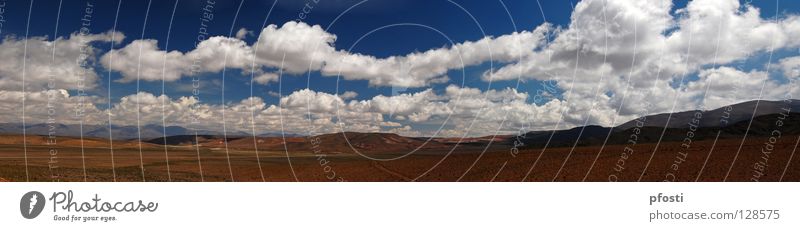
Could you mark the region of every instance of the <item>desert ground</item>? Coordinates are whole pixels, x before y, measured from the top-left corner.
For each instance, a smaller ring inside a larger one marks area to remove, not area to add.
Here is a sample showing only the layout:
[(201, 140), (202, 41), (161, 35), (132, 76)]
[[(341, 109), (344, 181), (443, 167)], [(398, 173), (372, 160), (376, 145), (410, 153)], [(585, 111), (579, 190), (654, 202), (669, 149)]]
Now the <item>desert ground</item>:
[[(21, 144), (22, 136), (8, 136), (0, 139), (0, 181), (134, 181), (287, 181), (554, 181), (704, 181), (708, 182), (731, 181), (800, 181), (800, 157), (794, 157), (798, 136), (781, 137), (768, 155), (762, 153), (769, 138), (758, 137), (738, 139), (710, 140), (694, 141), (688, 149), (677, 142), (651, 143), (628, 145), (591, 146), (521, 149), (513, 156), (509, 145), (462, 144), (458, 145), (422, 144), (423, 148), (413, 152), (389, 149), (379, 152), (348, 152), (342, 147), (337, 151), (321, 151), (308, 147), (306, 138), (287, 138), (287, 142), (282, 142), (283, 138), (260, 138), (256, 143), (252, 138), (230, 139), (225, 149), (225, 141), (210, 139), (199, 145), (163, 145), (134, 141), (114, 141), (60, 137), (56, 145), (49, 145), (44, 136), (28, 136), (25, 149)], [(382, 140), (389, 146), (396, 146), (399, 140)], [(322, 138), (319, 147), (330, 148)]]

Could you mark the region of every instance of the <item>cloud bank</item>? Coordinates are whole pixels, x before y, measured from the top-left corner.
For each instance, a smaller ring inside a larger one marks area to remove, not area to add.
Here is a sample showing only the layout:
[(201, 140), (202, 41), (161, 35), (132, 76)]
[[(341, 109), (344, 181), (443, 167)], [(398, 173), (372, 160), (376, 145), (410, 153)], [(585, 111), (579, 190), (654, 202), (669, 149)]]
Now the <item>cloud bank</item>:
[[(9, 59), (0, 65), (0, 104), (7, 108), (20, 108), (23, 96), (27, 102), (25, 109), (30, 122), (47, 121), (46, 102), (59, 101), (59, 111), (83, 110), (86, 121), (106, 121), (110, 113), (113, 123), (125, 125), (136, 124), (136, 109), (140, 110), (142, 124), (161, 124), (163, 115), (168, 124), (218, 130), (223, 121), (234, 130), (250, 131), (253, 125), (257, 131), (286, 131), (291, 133), (351, 131), (400, 133), (405, 135), (476, 136), (526, 129), (561, 129), (588, 124), (613, 126), (646, 114), (697, 109), (710, 109), (751, 99), (781, 99), (789, 95), (800, 96), (800, 87), (795, 82), (800, 76), (800, 56), (757, 61), (757, 56), (800, 48), (800, 17), (793, 15), (764, 18), (760, 9), (732, 0), (698, 0), (689, 2), (685, 8), (676, 9), (671, 1), (585, 0), (576, 4), (568, 25), (561, 26), (545, 23), (534, 28), (473, 41), (463, 41), (424, 51), (381, 58), (336, 47), (337, 36), (316, 25), (291, 21), (280, 25), (270, 25), (255, 33), (242, 27), (234, 37), (217, 36), (208, 38), (189, 51), (162, 50), (155, 39), (134, 40), (102, 54), (91, 45), (101, 42), (121, 43), (125, 38), (121, 33), (75, 34), (67, 38), (34, 37), (27, 39), (9, 37), (0, 42), (0, 54)], [(70, 90), (96, 87), (100, 68), (119, 73), (117, 82), (154, 81), (174, 82), (187, 77), (220, 72), (226, 69), (239, 70), (257, 84), (271, 84), (279, 81), (279, 73), (290, 75), (318, 72), (325, 78), (341, 77), (343, 81), (365, 81), (372, 87), (416, 88), (413, 94), (363, 96), (358, 92), (324, 92), (304, 88), (280, 97), (275, 105), (258, 96), (221, 104), (207, 104), (189, 96), (173, 97), (144, 92), (123, 97), (109, 108), (99, 106), (106, 101), (99, 96), (72, 96)], [(537, 84), (541, 81), (552, 81), (561, 93), (535, 103), (538, 92), (522, 92), (516, 89), (479, 89), (453, 85), (447, 72), (491, 62), (495, 68), (476, 76), (467, 76), (485, 81), (520, 81), (524, 84)], [(20, 121), (20, 111), (4, 111), (0, 116), (5, 121)], [(65, 112), (58, 120), (67, 123), (77, 120)], [(203, 124), (187, 124), (192, 116), (199, 116)], [(754, 67), (742, 68), (741, 63), (758, 62)], [(251, 44), (244, 40), (256, 36)], [(23, 93), (22, 78), (27, 81)]]

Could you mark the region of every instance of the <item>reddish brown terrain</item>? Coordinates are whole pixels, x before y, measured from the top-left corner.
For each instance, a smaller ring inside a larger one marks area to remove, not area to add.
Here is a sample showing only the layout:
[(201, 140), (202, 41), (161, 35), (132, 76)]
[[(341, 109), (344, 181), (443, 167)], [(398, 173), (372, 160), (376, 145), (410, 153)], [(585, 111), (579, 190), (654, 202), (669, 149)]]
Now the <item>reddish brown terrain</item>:
[[(800, 101), (749, 101), (701, 113), (702, 119), (695, 118), (700, 111), (692, 111), (651, 115), (627, 122), (615, 127), (588, 126), (546, 131), (530, 131), (522, 134), (478, 137), (408, 137), (387, 133), (365, 133), (347, 132), (305, 137), (283, 134), (262, 137), (234, 134), (228, 136), (212, 135), (187, 135), (187, 129), (176, 127), (151, 127), (146, 134), (156, 134), (160, 131), (180, 131), (163, 137), (131, 140), (130, 135), (142, 128), (128, 127), (111, 131), (96, 125), (88, 135), (96, 138), (50, 137), (42, 136), (44, 125), (23, 126), (16, 124), (5, 124), (0, 130), (10, 135), (0, 135), (0, 181), (713, 181), (800, 181), (800, 157), (795, 157), (800, 131)], [(59, 125), (61, 134), (85, 134), (74, 130), (77, 126)], [(115, 136), (129, 136), (111, 141), (102, 137)]]
[[(800, 181), (800, 157), (793, 157), (798, 136), (786, 136), (780, 137), (769, 155), (761, 154), (770, 138), (750, 136), (742, 145), (742, 138), (712, 139), (695, 141), (686, 149), (681, 142), (644, 143), (635, 145), (620, 144), (539, 148), (520, 148), (516, 155), (512, 155), (513, 135), (492, 139), (470, 139), (458, 144), (457, 140), (445, 139), (409, 138), (391, 134), (359, 133), (337, 133), (308, 138), (302, 137), (283, 138), (279, 137), (229, 138), (226, 149), (224, 139), (212, 136), (198, 137), (197, 146), (193, 145), (194, 137), (168, 137), (167, 145), (133, 141), (113, 141), (113, 149), (109, 149), (109, 141), (95, 138), (82, 140), (75, 138), (57, 137), (57, 145), (49, 145), (43, 136), (27, 136), (27, 149), (22, 146), (22, 136), (14, 135), (0, 136), (0, 181), (273, 181), (610, 181), (667, 181)], [(624, 153), (628, 153), (627, 159), (620, 156)]]

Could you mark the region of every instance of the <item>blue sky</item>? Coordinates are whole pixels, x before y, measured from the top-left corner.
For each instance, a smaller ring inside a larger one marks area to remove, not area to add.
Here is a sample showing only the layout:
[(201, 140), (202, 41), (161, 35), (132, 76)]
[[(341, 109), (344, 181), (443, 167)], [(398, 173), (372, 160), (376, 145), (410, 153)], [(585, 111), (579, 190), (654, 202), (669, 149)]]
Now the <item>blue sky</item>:
[[(477, 40), (486, 36), (497, 36), (521, 30), (529, 30), (543, 23), (542, 13), (536, 1), (459, 1), (453, 1), (459, 5), (446, 1), (411, 1), (399, 0), (363, 2), (341, 17), (335, 24), (331, 24), (343, 11), (361, 1), (335, 1), (336, 7), (323, 1), (304, 21), (312, 25), (321, 25), (329, 28), (329, 32), (337, 35), (336, 47), (379, 57), (405, 54), (416, 51), (422, 51), (451, 45), (449, 41), (438, 33), (424, 28), (409, 26), (399, 26), (373, 33), (354, 46), (355, 41), (368, 32), (382, 26), (397, 23), (415, 23), (427, 25), (441, 31), (455, 43)], [(267, 15), (267, 23), (280, 25), (288, 21), (297, 19), (305, 2), (279, 0), (270, 14), (274, 1), (217, 1), (214, 5), (214, 20), (209, 26), (209, 34), (227, 36), (242, 27), (257, 31), (262, 26)], [(122, 0), (116, 29), (128, 36), (124, 42), (114, 46), (120, 48), (135, 38), (157, 39), (159, 48), (165, 49), (170, 18), (176, 1), (166, 1)], [(54, 35), (60, 1), (34, 1), (31, 17), (29, 36), (66, 36), (79, 30), (85, 5), (70, 1), (62, 2), (58, 33)], [(169, 50), (189, 51), (193, 49), (200, 21), (200, 9), (206, 1), (190, 0), (178, 0), (169, 41)], [(308, 87), (315, 90), (332, 93), (336, 92), (336, 78), (323, 78), (317, 73), (312, 73), (310, 85), (305, 75), (283, 78), (283, 94)], [(10, 1), (6, 9), (19, 9), (7, 12), (3, 34), (24, 37), (28, 12), (24, 10), (30, 5), (30, 1)], [(90, 1), (95, 7), (91, 29), (95, 34), (113, 29), (118, 1)], [(249, 96), (249, 76), (243, 76), (239, 70), (228, 70), (226, 74), (226, 101), (237, 101)], [(573, 3), (569, 1), (540, 1), (547, 21), (559, 25), (567, 25)], [(476, 78), (489, 67), (489, 63), (476, 67), (469, 67), (464, 73), (460, 70), (450, 71), (454, 84), (486, 89), (489, 84)], [(341, 90), (359, 92), (358, 98), (370, 98), (374, 95), (392, 93), (391, 87), (369, 87), (366, 81), (348, 81)], [(208, 85), (202, 90), (203, 101), (219, 104), (221, 93), (221, 81), (202, 81)], [(136, 92), (136, 85), (112, 83), (112, 96), (114, 100)], [(278, 99), (265, 92), (281, 92), (276, 83), (269, 86), (254, 86), (254, 95), (261, 96), (273, 103)], [(161, 93), (161, 82), (141, 82), (141, 90), (156, 93)], [(96, 94), (107, 95), (108, 76), (103, 74)], [(515, 81), (493, 82), (491, 88), (499, 89), (518, 86)], [(535, 91), (539, 84), (535, 81), (519, 85), (522, 91)], [(166, 94), (172, 97), (189, 95), (185, 92), (167, 89)], [(220, 79), (221, 73), (203, 74), (205, 80)], [(109, 50), (110, 43), (97, 44), (98, 49)], [(183, 79), (173, 85), (190, 85), (190, 79)], [(252, 43), (257, 37), (251, 36), (244, 40)], [(112, 73), (111, 80), (120, 78), (118, 73)], [(439, 91), (446, 85), (441, 83), (434, 88)], [(241, 3), (241, 9), (235, 23), (234, 18)], [(148, 2), (150, 10), (146, 24), (144, 20), (148, 9)], [(413, 92), (421, 90), (412, 88), (403, 92)]]
[[(488, 36), (495, 38), (515, 32), (531, 31), (546, 22), (566, 32), (572, 23), (573, 9), (580, 1), (539, 1), (523, 0), (485, 1), (418, 1), (390, 0), (386, 1), (322, 0), (318, 4), (311, 1), (217, 1), (213, 6), (214, 19), (207, 28), (211, 35), (233, 37), (240, 28), (251, 30), (254, 34), (241, 39), (248, 44), (255, 43), (264, 24), (280, 26), (289, 21), (296, 20), (307, 4), (313, 7), (304, 22), (310, 25), (319, 25), (329, 33), (337, 36), (335, 48), (349, 53), (370, 55), (379, 59), (442, 48), (469, 41), (476, 41)], [(160, 50), (188, 52), (194, 49), (204, 1), (129, 1), (91, 1), (94, 7), (90, 29), (92, 33), (102, 33), (111, 30), (117, 20), (116, 30), (125, 34), (125, 40), (114, 45), (113, 49), (120, 49), (137, 39), (156, 39)], [(448, 82), (416, 87), (371, 86), (367, 80), (345, 80), (330, 76), (324, 77), (319, 71), (284, 75), (279, 82), (252, 85), (252, 95), (263, 99), (267, 105), (278, 104), (280, 99), (274, 92), (285, 96), (306, 88), (318, 92), (341, 94), (347, 91), (357, 92), (356, 100), (369, 100), (376, 96), (423, 92), (429, 89), (441, 96), (450, 85), (485, 91), (511, 89), (531, 95), (542, 90), (543, 77), (539, 76), (517, 80), (486, 81), (480, 78), (485, 72), (502, 68), (507, 63), (484, 62), (480, 64), (447, 70)], [(23, 38), (28, 28), (28, 36), (67, 37), (80, 29), (87, 1), (40, 1), (33, 2), (31, 14), (27, 11), (31, 1), (8, 1), (1, 36)], [(233, 104), (251, 96), (250, 75), (232, 67), (224, 72), (202, 73), (201, 102), (209, 104), (220, 104), (224, 93), (224, 104)], [(110, 81), (112, 102), (118, 102), (121, 97), (136, 94), (137, 90), (157, 95), (162, 92), (162, 82), (148, 81), (121, 83), (122, 73), (113, 70), (109, 76), (106, 67), (97, 63), (94, 67), (98, 74), (97, 87), (88, 90), (89, 94), (102, 98), (108, 98), (108, 85)], [(683, 84), (701, 80), (702, 69), (712, 69), (741, 63), (740, 72), (763, 71), (769, 56), (762, 50), (756, 49), (753, 55), (718, 64), (704, 64), (686, 74)], [(800, 1), (755, 1), (752, 5), (758, 8), (762, 19), (772, 19), (777, 14), (782, 19), (795, 14), (800, 10)], [(172, 99), (190, 95), (191, 78), (181, 78), (177, 81), (165, 83), (164, 93)], [(789, 45), (774, 52), (773, 61), (797, 55), (796, 48)], [(682, 17), (678, 11), (688, 5), (689, 1), (675, 1), (670, 13), (672, 20), (678, 21)], [(565, 102), (563, 93), (571, 89), (563, 79), (551, 96)], [(98, 57), (113, 48), (109, 42), (93, 42), (92, 46), (99, 50)], [(608, 125), (608, 118), (592, 118), (592, 112), (583, 112), (591, 123)], [(789, 81), (778, 71), (768, 73), (777, 81)], [(550, 32), (546, 41), (555, 42), (560, 32)], [(364, 37), (369, 32), (381, 27), (394, 24), (404, 24), (377, 31)], [(524, 101), (542, 106), (547, 102), (535, 102), (531, 96)], [(601, 90), (607, 96), (620, 95), (612, 90)], [(620, 74), (611, 76), (625, 79), (625, 71), (620, 69)], [(679, 88), (678, 79), (673, 76), (672, 87)], [(594, 81), (579, 76), (578, 82)], [(96, 104), (99, 109), (107, 109), (107, 104)], [(431, 126), (421, 121), (416, 127)], [(384, 121), (392, 121), (391, 116), (384, 115)], [(568, 124), (575, 124), (585, 120), (576, 119)], [(612, 98), (608, 108), (615, 109)], [(440, 32), (423, 27), (408, 24), (424, 25)], [(346, 15), (341, 13), (355, 5)], [(120, 2), (119, 16), (115, 17)], [(30, 16), (30, 25), (25, 24)], [(74, 95), (75, 89), (68, 89)]]

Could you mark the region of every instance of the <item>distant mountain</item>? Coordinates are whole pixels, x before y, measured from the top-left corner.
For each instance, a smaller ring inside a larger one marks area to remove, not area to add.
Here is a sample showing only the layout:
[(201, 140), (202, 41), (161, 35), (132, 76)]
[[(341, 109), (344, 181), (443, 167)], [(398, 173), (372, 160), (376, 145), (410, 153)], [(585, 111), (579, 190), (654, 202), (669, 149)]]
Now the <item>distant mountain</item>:
[[(610, 144), (626, 144), (640, 120), (640, 131), (637, 138), (637, 143), (655, 142), (682, 141), (690, 130), (690, 124), (698, 124), (692, 140), (713, 139), (719, 133), (721, 138), (728, 138), (743, 137), (752, 118), (753, 122), (747, 134), (751, 136), (768, 136), (771, 131), (775, 129), (773, 125), (781, 113), (785, 113), (785, 108), (790, 109), (790, 116), (783, 121), (785, 125), (780, 129), (785, 135), (800, 135), (800, 101), (792, 99), (792, 102), (756, 100), (736, 104), (708, 111), (701, 111), (697, 110), (644, 116), (612, 128), (592, 125), (564, 130), (548, 131), (533, 131), (517, 137), (517, 140), (523, 141), (527, 147), (544, 147), (546, 143), (548, 147), (562, 147), (576, 145), (580, 146)], [(699, 117), (699, 123), (694, 121)]]
[[(135, 126), (122, 126), (112, 125), (110, 131), (108, 125), (84, 125), (82, 131), (80, 125), (50, 124), (31, 124), (25, 126), (25, 133), (29, 135), (48, 135), (53, 131), (54, 135), (58, 136), (75, 137), (91, 137), (109, 139), (109, 133), (114, 140), (119, 140), (138, 139), (141, 131), (141, 138), (144, 140), (168, 136), (189, 135), (196, 135), (194, 130), (178, 126), (169, 126), (165, 127), (158, 125), (145, 125), (138, 128)], [(0, 134), (23, 134), (22, 124), (16, 123), (4, 123), (0, 125)], [(223, 135), (221, 131), (198, 130), (196, 133), (202, 135)], [(243, 132), (229, 131), (227, 135), (231, 137), (248, 136), (251, 134)]]
[[(111, 126), (111, 130), (107, 125), (84, 125), (82, 133), (80, 125), (48, 124), (34, 124), (25, 126), (26, 133), (30, 135), (47, 135), (53, 129), (57, 136), (79, 137), (80, 136), (108, 139), (109, 135), (117, 140), (138, 139), (141, 131), (141, 138), (149, 143), (164, 145), (191, 145), (197, 143), (203, 146), (216, 147), (226, 145), (231, 148), (252, 148), (257, 144), (259, 148), (280, 150), (284, 149), (309, 151), (315, 148), (329, 153), (350, 152), (354, 149), (366, 153), (404, 152), (422, 146), (426, 149), (448, 148), (453, 146), (466, 147), (475, 147), (491, 143), (499, 146), (508, 145), (517, 140), (523, 141), (526, 147), (542, 147), (549, 142), (548, 147), (579, 146), (603, 144), (607, 140), (606, 144), (625, 144), (636, 127), (636, 119), (615, 127), (589, 126), (553, 131), (532, 131), (519, 136), (476, 137), (463, 139), (449, 138), (404, 137), (396, 134), (344, 132), (314, 136), (320, 143), (319, 147), (313, 147), (306, 136), (295, 134), (282, 134), (278, 132), (264, 133), (254, 136), (245, 132), (228, 132), (226, 137), (221, 131), (197, 131), (177, 126), (146, 125), (139, 128), (135, 126)], [(800, 102), (762, 101), (745, 102), (708, 111), (689, 111), (645, 116), (637, 120), (644, 121), (637, 142), (641, 143), (661, 141), (679, 141), (684, 139), (691, 123), (699, 112), (701, 116), (698, 128), (694, 131), (694, 140), (713, 138), (718, 132), (721, 138), (742, 137), (747, 130), (750, 136), (767, 136), (774, 128), (774, 123), (786, 107), (793, 112), (800, 112)], [(792, 112), (784, 122), (785, 126), (781, 128), (785, 135), (800, 135), (800, 114)], [(22, 134), (22, 125), (7, 123), (0, 125), (0, 134)], [(727, 123), (720, 122), (723, 117), (727, 118)], [(752, 117), (752, 126), (746, 130)]]
[[(774, 114), (761, 115), (754, 118), (748, 131), (749, 118), (723, 126), (709, 126), (693, 128), (668, 128), (649, 126), (624, 129), (598, 126), (589, 126), (553, 131), (532, 131), (520, 136), (479, 137), (462, 139), (458, 138), (442, 138), (406, 137), (390, 133), (369, 133), (349, 132), (326, 134), (311, 137), (251, 136), (234, 137), (228, 136), (227, 140), (218, 135), (199, 136), (183, 135), (152, 139), (147, 142), (155, 144), (184, 145), (198, 144), (205, 147), (250, 150), (257, 146), (259, 150), (268, 151), (314, 152), (334, 154), (341, 153), (351, 153), (355, 150), (363, 154), (407, 153), (413, 150), (445, 150), (457, 147), (463, 150), (471, 148), (481, 148), (491, 143), (491, 148), (508, 148), (516, 141), (522, 141), (525, 148), (554, 147), (589, 146), (606, 144), (611, 145), (628, 143), (631, 135), (639, 128), (636, 143), (665, 142), (679, 142), (684, 140), (689, 132), (693, 133), (693, 140), (714, 139), (718, 133), (721, 139), (743, 137), (746, 131), (749, 137), (768, 137), (774, 129), (779, 129), (784, 136), (793, 135), (800, 135), (800, 113), (789, 113), (788, 115)], [(783, 126), (776, 128), (775, 123), (781, 118)]]
[[(693, 140), (714, 139), (719, 132), (720, 139), (744, 137), (745, 133), (751, 137), (763, 137), (770, 136), (773, 130), (778, 129), (783, 136), (792, 135), (800, 135), (800, 113), (789, 113), (788, 116), (777, 114), (772, 114), (757, 116), (752, 121), (748, 119), (721, 127), (714, 126), (698, 127), (693, 130), (687, 127), (683, 128), (668, 128), (664, 131), (664, 127), (639, 127), (636, 143), (647, 143), (658, 142), (660, 137), (662, 142), (679, 142), (684, 140), (691, 131)], [(573, 128), (567, 130), (530, 132), (517, 138), (527, 147), (536, 148), (544, 147), (551, 135), (554, 135), (547, 147), (568, 147), (574, 145), (581, 146), (602, 145), (605, 141), (605, 145), (623, 144), (628, 143), (631, 135), (635, 133), (635, 127), (624, 130), (617, 128), (611, 128), (595, 126), (587, 126), (579, 139), (578, 135), (582, 127)], [(776, 121), (784, 117), (781, 128), (775, 125)]]
[[(578, 139), (578, 145), (590, 145), (598, 142), (602, 143), (605, 138), (613, 128), (602, 127), (602, 126), (591, 125), (584, 127), (578, 127), (566, 130), (548, 131), (539, 131), (529, 132), (521, 136), (518, 140), (521, 140), (527, 147), (542, 147), (550, 141), (548, 147), (572, 146)], [(580, 133), (583, 128), (583, 134)]]
[(158, 138), (147, 140), (148, 143), (174, 145), (191, 145), (198, 144), (203, 147), (214, 148), (224, 148), (244, 150), (253, 150), (256, 144), (258, 149), (264, 151), (281, 151), (288, 150), (292, 152), (319, 153), (333, 154), (352, 153), (354, 149), (363, 154), (406, 153), (416, 149), (424, 150), (437, 149), (437, 150), (451, 148), (456, 144), (452, 143), (443, 143), (434, 139), (406, 137), (389, 133), (372, 133), (344, 132), (340, 133), (325, 134), (311, 137), (267, 137), (257, 136), (229, 137), (225, 139), (221, 136), (203, 136), (183, 135)]
[[(783, 112), (783, 108), (790, 108), (792, 112), (800, 112), (800, 101), (794, 99), (789, 103), (782, 101), (776, 101), (756, 100), (736, 104), (708, 111), (701, 111), (697, 110), (672, 113), (665, 113), (645, 116), (638, 119), (630, 121), (615, 127), (616, 130), (626, 130), (635, 127), (637, 120), (644, 121), (644, 127), (649, 127), (688, 128), (691, 121), (694, 119), (697, 112), (702, 112), (699, 127), (717, 127), (724, 126), (722, 120), (726, 115), (727, 119), (727, 125), (733, 124), (741, 121), (750, 120), (751, 118), (763, 115), (775, 114)], [(758, 110), (754, 110), (757, 103), (758, 105)], [(669, 124), (666, 123), (669, 118)]]
[[(79, 126), (72, 126), (60, 124), (35, 124), (26, 126), (25, 133), (32, 135), (48, 135), (51, 130), (56, 131), (56, 134), (60, 136), (80, 136), (80, 131)], [(5, 134), (23, 134), (23, 126), (20, 124), (4, 123), (6, 124), (0, 124), (0, 133)]]
[(302, 137), (304, 136), (300, 134), (288, 133), (273, 132), (271, 133), (263, 133), (256, 136), (260, 137)]
[[(731, 138), (741, 138), (746, 134), (751, 137), (766, 137), (771, 135), (772, 131), (779, 130), (782, 136), (793, 135), (800, 135), (800, 113), (790, 113), (787, 117), (782, 120), (783, 125), (779, 128), (774, 124), (783, 116), (779, 114), (773, 114), (757, 116), (752, 120), (743, 120), (727, 126), (721, 127), (700, 127), (693, 131), (688, 128), (668, 128), (664, 133), (662, 142), (673, 141), (680, 141), (684, 140), (689, 132), (693, 133), (692, 140), (714, 139), (719, 132), (720, 139)], [(662, 134), (663, 127), (644, 127), (638, 138), (644, 142), (656, 142)], [(633, 128), (628, 130), (616, 132), (609, 138), (609, 142), (615, 144), (620, 144), (625, 143)]]
[(218, 139), (222, 139), (222, 136), (208, 135), (176, 135), (172, 136), (169, 136), (150, 139), (144, 142), (162, 145), (195, 145), (195, 144), (208, 142), (210, 140)]

